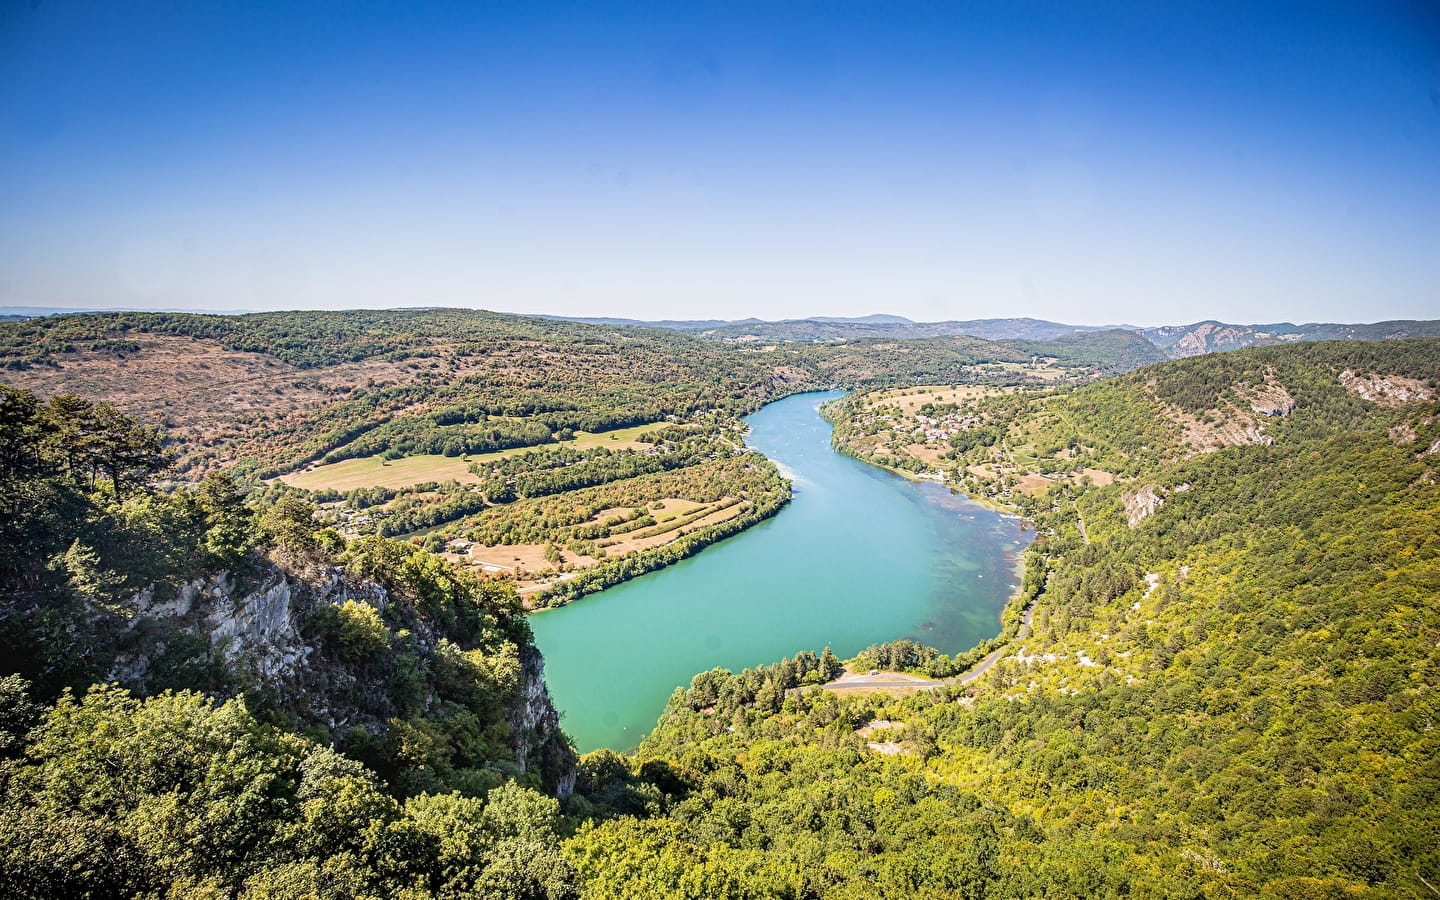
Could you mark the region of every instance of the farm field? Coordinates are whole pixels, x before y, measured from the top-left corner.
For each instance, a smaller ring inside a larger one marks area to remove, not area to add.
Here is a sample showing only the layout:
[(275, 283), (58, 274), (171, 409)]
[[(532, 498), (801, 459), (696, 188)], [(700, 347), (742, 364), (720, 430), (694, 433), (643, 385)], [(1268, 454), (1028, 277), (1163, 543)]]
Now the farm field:
[(1014, 388), (999, 388), (989, 385), (960, 384), (956, 385), (926, 385), (894, 390), (878, 391), (866, 394), (862, 400), (867, 408), (883, 406), (897, 407), (904, 415), (912, 415), (924, 404), (958, 403), (977, 398), (1008, 392)]
[(427, 454), (388, 460), (380, 455), (351, 459), (306, 469), (279, 477), (279, 481), (292, 487), (315, 491), (331, 490), (341, 492), (362, 488), (404, 488), (424, 483), (454, 480), (464, 484), (476, 483), (480, 479), (468, 470), (469, 463), (465, 459), (434, 454)]
[[(611, 537), (596, 540), (594, 555), (548, 542), (486, 545), (460, 540), (452, 541), (446, 556), (456, 563), (475, 569), (489, 576), (513, 578), (522, 597), (528, 597), (574, 577), (575, 573), (600, 565), (606, 559), (621, 559), (631, 554), (663, 547), (698, 529), (726, 522), (748, 511), (752, 504), (737, 497), (726, 496), (712, 502), (697, 502), (680, 498), (665, 498), (647, 505), (655, 524), (642, 529), (611, 531)], [(599, 511), (580, 527), (603, 528), (606, 521), (624, 517), (632, 511), (623, 507)]]
[[(278, 480), (292, 487), (314, 491), (330, 490), (344, 492), (360, 488), (403, 488), (425, 483), (455, 480), (462, 484), (476, 484), (481, 480), (469, 470), (470, 464), (518, 456), (535, 451), (536, 447), (528, 446), (474, 454), (468, 457), (452, 457), (439, 454), (425, 454), (389, 459), (380, 454), (309, 467), (297, 472), (282, 476)], [(573, 440), (564, 442), (564, 446), (580, 450), (602, 446), (611, 449), (636, 449), (646, 446), (635, 439), (644, 432), (656, 429), (655, 425), (648, 424), (599, 432), (577, 432)]]

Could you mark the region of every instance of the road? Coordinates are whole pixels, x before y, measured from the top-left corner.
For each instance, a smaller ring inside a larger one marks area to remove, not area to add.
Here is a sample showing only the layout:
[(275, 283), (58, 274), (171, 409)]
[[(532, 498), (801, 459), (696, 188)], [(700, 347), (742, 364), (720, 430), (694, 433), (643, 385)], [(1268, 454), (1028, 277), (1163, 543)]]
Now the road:
[[(945, 679), (933, 679), (896, 672), (879, 672), (875, 674), (855, 674), (847, 673), (821, 686), (825, 689), (835, 691), (855, 691), (870, 688), (880, 689), (913, 688), (920, 690), (932, 690), (946, 685), (970, 683), (984, 675), (1011, 649), (1008, 643), (989, 654), (965, 673)], [(1025, 640), (1030, 635), (1035, 607), (1033, 603), (1022, 613), (1021, 626), (1014, 641)]]

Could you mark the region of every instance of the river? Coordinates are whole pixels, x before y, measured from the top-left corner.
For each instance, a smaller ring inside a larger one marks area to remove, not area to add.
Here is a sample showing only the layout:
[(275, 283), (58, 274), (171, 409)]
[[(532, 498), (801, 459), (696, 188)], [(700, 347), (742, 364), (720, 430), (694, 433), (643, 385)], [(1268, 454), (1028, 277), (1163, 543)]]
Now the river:
[(776, 516), (689, 559), (556, 609), (534, 614), (529, 621), (546, 660), (546, 681), (565, 728), (580, 750), (634, 748), (653, 727), (671, 692), (701, 671), (717, 666), (737, 670), (828, 645), (843, 659), (876, 642), (909, 637), (954, 654), (998, 633), (1000, 611), (1017, 586), (1017, 560), (1031, 536), (1016, 517), (999, 514), (931, 482), (913, 482), (832, 451), (830, 425), (818, 413), (819, 405), (844, 393), (802, 393), (772, 403), (750, 416), (747, 443), (775, 461), (793, 482), (794, 499)]

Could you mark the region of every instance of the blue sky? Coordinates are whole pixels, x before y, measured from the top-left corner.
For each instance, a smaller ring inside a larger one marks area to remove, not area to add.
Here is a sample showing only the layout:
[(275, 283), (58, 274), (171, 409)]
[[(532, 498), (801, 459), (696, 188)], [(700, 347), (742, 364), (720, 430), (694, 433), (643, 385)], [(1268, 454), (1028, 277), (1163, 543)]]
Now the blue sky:
[(648, 3), (608, 4), (0, 0), (0, 305), (226, 309), (470, 306), (510, 311), (651, 318), (896, 314), (924, 320), (1024, 315), (1074, 322), (1341, 321), (1440, 317), (1440, 4), (1425, 2), (1240, 2)]

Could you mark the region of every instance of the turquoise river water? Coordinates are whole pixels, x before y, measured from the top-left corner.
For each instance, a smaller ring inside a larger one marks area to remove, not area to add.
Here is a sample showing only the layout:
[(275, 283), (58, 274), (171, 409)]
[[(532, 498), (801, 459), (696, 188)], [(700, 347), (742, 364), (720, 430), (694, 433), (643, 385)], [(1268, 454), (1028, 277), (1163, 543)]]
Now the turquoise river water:
[(829, 646), (843, 659), (876, 642), (909, 637), (954, 654), (998, 633), (1000, 611), (1017, 586), (1017, 560), (1031, 536), (1017, 518), (997, 513), (933, 483), (915, 483), (832, 451), (830, 425), (817, 413), (821, 404), (843, 393), (803, 393), (772, 403), (750, 416), (747, 443), (775, 461), (793, 482), (794, 498), (778, 515), (687, 560), (529, 619), (546, 661), (546, 681), (565, 728), (582, 753), (602, 747), (630, 750), (652, 729), (670, 694), (699, 672), (719, 665), (734, 670)]

